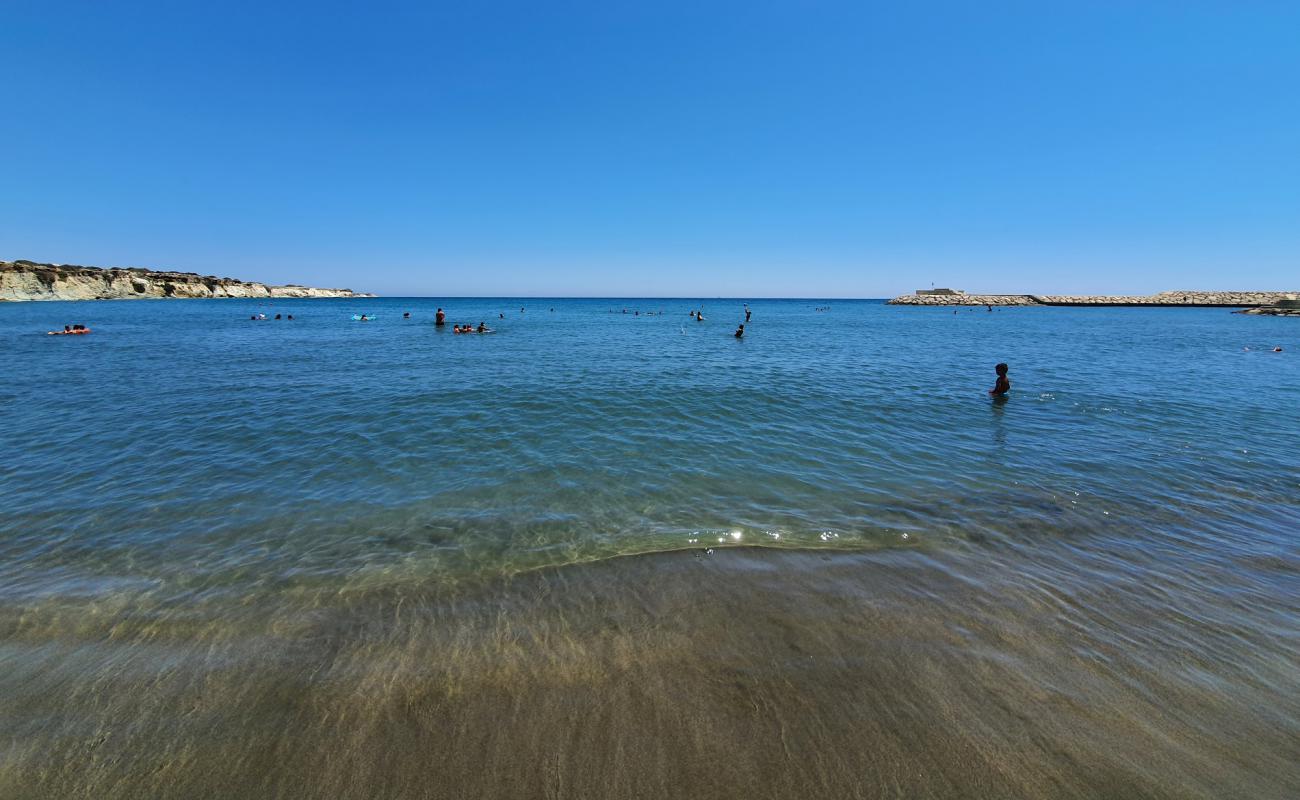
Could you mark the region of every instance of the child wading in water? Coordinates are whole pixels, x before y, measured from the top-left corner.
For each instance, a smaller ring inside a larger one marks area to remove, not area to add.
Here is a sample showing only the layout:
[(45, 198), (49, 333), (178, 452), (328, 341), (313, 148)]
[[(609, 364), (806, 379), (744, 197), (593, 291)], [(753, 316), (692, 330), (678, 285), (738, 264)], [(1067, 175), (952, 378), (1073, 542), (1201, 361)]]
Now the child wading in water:
[(995, 368), (998, 377), (994, 388), (987, 393), (994, 398), (1004, 398), (1011, 388), (1010, 383), (1007, 377), (1008, 367), (1007, 363), (998, 363)]

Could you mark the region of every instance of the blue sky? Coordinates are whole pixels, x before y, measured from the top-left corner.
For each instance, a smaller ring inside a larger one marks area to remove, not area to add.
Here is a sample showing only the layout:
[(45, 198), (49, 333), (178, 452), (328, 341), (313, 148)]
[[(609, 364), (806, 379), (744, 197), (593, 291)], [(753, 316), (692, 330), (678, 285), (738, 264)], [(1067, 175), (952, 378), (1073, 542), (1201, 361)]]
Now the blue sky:
[(1222, 2), (831, 3), (827, 2), (353, 3), (84, 2), (1, 0), (0, 258), (105, 265), (137, 265), (400, 294), (880, 297), (936, 283), (975, 291), (1144, 292), (1178, 288), (1300, 288), (1300, 3)]

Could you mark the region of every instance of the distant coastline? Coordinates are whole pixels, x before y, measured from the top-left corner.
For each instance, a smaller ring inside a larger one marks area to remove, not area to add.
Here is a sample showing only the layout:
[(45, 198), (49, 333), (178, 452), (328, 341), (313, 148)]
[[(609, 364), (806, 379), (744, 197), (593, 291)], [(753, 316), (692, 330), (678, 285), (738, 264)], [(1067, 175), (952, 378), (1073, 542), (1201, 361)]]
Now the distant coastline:
[(931, 305), (948, 306), (959, 305), (982, 306), (1168, 306), (1253, 308), (1278, 305), (1284, 301), (1293, 301), (1300, 293), (1281, 291), (1168, 291), (1146, 296), (1110, 295), (973, 294), (951, 289), (929, 289), (898, 297), (887, 302), (892, 305)]
[(317, 288), (295, 285), (277, 286), (225, 277), (201, 276), (195, 273), (153, 270), (141, 268), (105, 268), (71, 265), (60, 265), (19, 260), (11, 262), (0, 261), (0, 302), (188, 298), (329, 298), (374, 296), (349, 289)]

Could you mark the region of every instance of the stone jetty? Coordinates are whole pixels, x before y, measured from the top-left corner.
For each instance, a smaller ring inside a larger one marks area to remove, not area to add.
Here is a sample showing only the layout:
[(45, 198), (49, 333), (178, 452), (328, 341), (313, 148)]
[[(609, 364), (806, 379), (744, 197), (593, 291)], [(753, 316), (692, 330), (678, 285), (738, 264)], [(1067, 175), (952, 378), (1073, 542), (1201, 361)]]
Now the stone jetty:
[(1287, 297), (1270, 306), (1253, 307), (1233, 312), (1240, 314), (1300, 317), (1300, 296), (1289, 293)]
[(84, 300), (172, 298), (325, 298), (374, 296), (345, 289), (324, 289), (293, 285), (277, 286), (185, 272), (159, 271), (140, 268), (108, 268), (47, 264), (20, 260), (12, 262), (0, 261), (0, 301)]
[(1286, 299), (1297, 297), (1297, 292), (1219, 291), (1169, 291), (1147, 296), (1115, 295), (1086, 295), (970, 294), (958, 291), (939, 292), (924, 290), (915, 294), (897, 297), (887, 302), (894, 305), (989, 306), (1172, 306), (1248, 308), (1273, 306)]

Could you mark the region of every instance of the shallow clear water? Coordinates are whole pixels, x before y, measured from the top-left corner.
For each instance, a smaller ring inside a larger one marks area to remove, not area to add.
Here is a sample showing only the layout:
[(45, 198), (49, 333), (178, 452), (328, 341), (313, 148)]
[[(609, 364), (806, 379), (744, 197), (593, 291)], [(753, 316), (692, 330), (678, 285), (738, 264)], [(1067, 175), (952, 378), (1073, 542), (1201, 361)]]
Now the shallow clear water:
[[(600, 620), (636, 613), (638, 631), (658, 631), (659, 579), (708, 603), (746, 602), (725, 619), (678, 607), (695, 625), (657, 648), (629, 638), (645, 692), (665, 675), (647, 662), (679, 645), (683, 664), (751, 670), (756, 652), (778, 641), (822, 654), (782, 668), (791, 694), (770, 691), (771, 715), (796, 702), (805, 732), (828, 758), (882, 708), (853, 717), (832, 680), (820, 695), (801, 682), (863, 642), (833, 639), (934, 624), (934, 636), (896, 647), (938, 670), (949, 661), (926, 650), (951, 633), (962, 659), (982, 652), (1034, 691), (1075, 693), (1078, 705), (1134, 721), (1162, 711), (1140, 741), (1095, 728), (1067, 704), (1047, 715), (1061, 725), (1015, 746), (1044, 754), (1040, 765), (966, 752), (961, 758), (988, 766), (983, 793), (937, 762), (929, 772), (951, 782), (909, 786), (900, 775), (821, 772), (785, 786), (842, 795), (890, 786), (909, 794), (1218, 796), (1252, 775), (1252, 796), (1284, 795), (1297, 785), (1300, 595), (1300, 326), (1295, 319), (1239, 316), (1222, 309), (906, 308), (873, 302), (755, 301), (743, 342), (731, 335), (742, 316), (740, 301), (422, 299), (0, 304), (0, 448), (0, 713), (16, 733), (0, 756), (0, 789), (37, 796), (132, 796), (160, 769), (189, 795), (221, 795), (223, 785), (198, 767), (215, 754), (169, 751), (169, 742), (209, 742), (215, 724), (262, 731), (261, 747), (309, 746), (373, 771), (401, 736), (385, 726), (361, 745), (321, 720), (346, 718), (319, 680), (353, 653), (342, 683), (356, 688), (384, 677), (386, 690), (450, 692), (448, 670), (493, 671), (521, 657), (510, 686), (604, 684), (629, 655), (606, 651)], [(875, 738), (948, 729), (958, 743), (983, 742), (1025, 722), (980, 674), (954, 660), (953, 696)], [(326, 781), (304, 755), (284, 757), (285, 785), (242, 783), (256, 793), (288, 796), (344, 793), (357, 772)], [(199, 731), (189, 726), (182, 686), (238, 673), (220, 692), (229, 714)], [(628, 791), (691, 794), (672, 779), (681, 760), (663, 754), (625, 769)], [(87, 767), (87, 755), (104, 731), (126, 738), (134, 755)], [(438, 706), (405, 722), (418, 729), (493, 715)], [(509, 786), (484, 783), (470, 758), (455, 779), (468, 797), (510, 794)], [(645, 721), (628, 701), (603, 721), (604, 745)], [(563, 730), (572, 708), (537, 689), (539, 719)], [(1003, 404), (987, 398), (995, 362), (1008, 361), (1014, 394)], [(585, 677), (553, 672), (565, 646), (600, 665)], [(176, 730), (139, 732), (144, 694)], [(1135, 767), (1119, 754), (1125, 746), (1156, 748), (1160, 767)], [(612, 556), (657, 553), (644, 567), (575, 565)], [(272, 713), (289, 694), (312, 710), (290, 725)], [(449, 323), (486, 320), (496, 334), (454, 336)], [(755, 796), (760, 790), (720, 776), (717, 796)], [(555, 774), (599, 787), (602, 773), (573, 765)], [(881, 702), (930, 708), (903, 684)], [(390, 795), (419, 796), (419, 767), (407, 765), (412, 782), (387, 787)], [(76, 321), (95, 330), (84, 338), (42, 335)], [(662, 693), (657, 707), (678, 709), (703, 697)], [(253, 313), (294, 314), (295, 321), (249, 321)], [(436, 306), (449, 310), (447, 330), (431, 326)], [(530, 753), (526, 742), (505, 738), (501, 751)], [(748, 638), (723, 656), (724, 633)], [(814, 554), (722, 549), (758, 545)], [(221, 758), (252, 757), (225, 741)], [(671, 729), (706, 737), (696, 720)], [(843, 603), (870, 614), (849, 621)], [(1234, 735), (1253, 741), (1215, 751)]]

